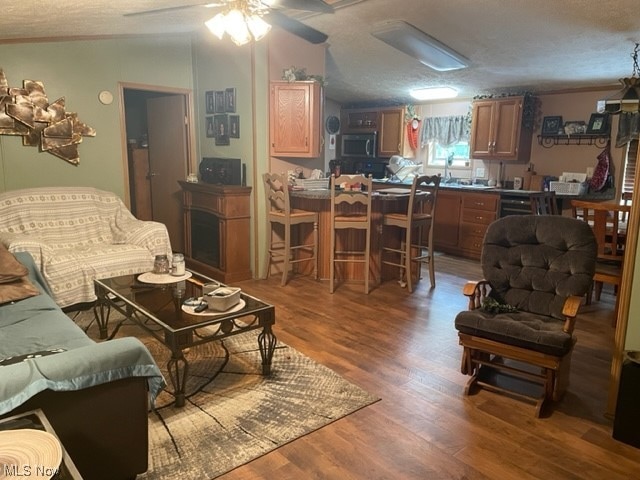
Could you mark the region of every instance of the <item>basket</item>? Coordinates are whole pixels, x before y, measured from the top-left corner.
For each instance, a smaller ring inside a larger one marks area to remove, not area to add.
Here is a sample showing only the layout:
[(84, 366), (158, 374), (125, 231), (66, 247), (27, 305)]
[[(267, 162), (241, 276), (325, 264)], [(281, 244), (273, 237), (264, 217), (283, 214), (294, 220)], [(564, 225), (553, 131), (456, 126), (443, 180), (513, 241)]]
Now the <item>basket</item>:
[(329, 188), (329, 178), (324, 178), (322, 179), (295, 179), (296, 186), (301, 187), (305, 190), (324, 190)]
[(240, 296), (241, 290), (240, 288), (222, 286), (203, 295), (203, 298), (207, 303), (210, 310), (223, 312), (228, 310), (240, 302), (241, 298)]
[(579, 182), (570, 182), (551, 181), (549, 184), (549, 190), (558, 193), (556, 194), (575, 195), (580, 195), (586, 193), (586, 184)]

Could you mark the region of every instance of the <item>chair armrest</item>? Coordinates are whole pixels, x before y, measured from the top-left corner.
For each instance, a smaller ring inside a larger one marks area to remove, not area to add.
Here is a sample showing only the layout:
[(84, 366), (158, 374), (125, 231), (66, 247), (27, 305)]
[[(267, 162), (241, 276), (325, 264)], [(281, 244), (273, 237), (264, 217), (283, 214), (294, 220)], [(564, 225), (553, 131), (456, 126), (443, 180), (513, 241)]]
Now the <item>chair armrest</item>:
[(52, 248), (47, 244), (39, 240), (37, 237), (25, 234), (16, 233), (0, 232), (0, 244), (4, 245), (11, 253), (24, 252), (28, 252), (33, 258), (36, 265), (41, 269), (43, 260), (52, 254)]
[(463, 294), (468, 297), (468, 310), (474, 310), (481, 307), (484, 300), (487, 296), (490, 290), (489, 282), (485, 280), (479, 281), (471, 281), (467, 282), (463, 288)]
[(578, 311), (583, 301), (583, 297), (575, 296), (568, 296), (565, 301), (562, 312), (565, 317), (565, 325), (564, 323), (563, 331), (570, 334), (573, 332)]
[(115, 216), (114, 221), (110, 225), (115, 243), (130, 244), (145, 247), (153, 256), (160, 255), (171, 255), (172, 251), (168, 232), (165, 225), (159, 222), (138, 220), (128, 212), (120, 212), (120, 214)]

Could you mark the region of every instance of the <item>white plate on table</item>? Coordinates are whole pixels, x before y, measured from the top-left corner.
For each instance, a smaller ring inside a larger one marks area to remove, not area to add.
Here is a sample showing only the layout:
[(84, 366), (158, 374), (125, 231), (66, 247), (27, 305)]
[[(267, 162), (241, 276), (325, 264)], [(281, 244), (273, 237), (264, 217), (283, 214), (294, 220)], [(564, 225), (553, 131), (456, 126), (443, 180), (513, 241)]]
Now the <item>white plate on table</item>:
[[(188, 305), (182, 305), (182, 310), (186, 313), (197, 316), (211, 316), (224, 315), (242, 310), (246, 306), (246, 302), (241, 298), (238, 304), (227, 310), (221, 312), (207, 309), (201, 312), (196, 312), (193, 310), (197, 307)], [(202, 302), (202, 296), (198, 299)]]
[(138, 276), (137, 280), (144, 283), (155, 284), (168, 284), (175, 283), (186, 280), (192, 276), (192, 272), (185, 272), (185, 274), (179, 276), (175, 276), (170, 274), (156, 274), (152, 272), (146, 272)]

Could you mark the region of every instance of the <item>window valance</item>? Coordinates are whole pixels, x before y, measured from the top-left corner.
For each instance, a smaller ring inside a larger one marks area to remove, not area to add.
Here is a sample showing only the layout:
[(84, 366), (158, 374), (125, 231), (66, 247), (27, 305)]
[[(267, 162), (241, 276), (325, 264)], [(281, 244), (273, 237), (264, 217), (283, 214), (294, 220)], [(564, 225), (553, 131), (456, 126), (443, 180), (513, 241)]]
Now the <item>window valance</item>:
[(432, 117), (428, 117), (424, 119), (421, 140), (422, 148), (430, 142), (435, 141), (442, 146), (449, 146), (469, 139), (469, 132), (467, 122), (465, 116), (460, 115), (458, 116)]

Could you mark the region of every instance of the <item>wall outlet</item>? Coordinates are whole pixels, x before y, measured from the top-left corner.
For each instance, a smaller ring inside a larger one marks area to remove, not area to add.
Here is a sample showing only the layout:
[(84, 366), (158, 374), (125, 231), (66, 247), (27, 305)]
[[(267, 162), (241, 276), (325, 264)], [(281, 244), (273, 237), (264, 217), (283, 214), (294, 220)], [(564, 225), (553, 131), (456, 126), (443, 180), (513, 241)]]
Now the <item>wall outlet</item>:
[(485, 168), (483, 167), (477, 167), (475, 171), (476, 172), (475, 175), (476, 178), (485, 178)]

